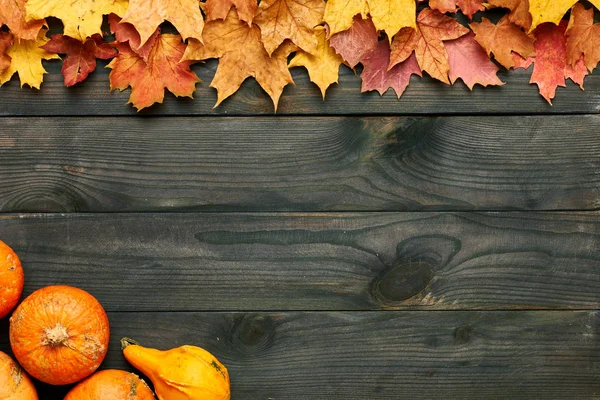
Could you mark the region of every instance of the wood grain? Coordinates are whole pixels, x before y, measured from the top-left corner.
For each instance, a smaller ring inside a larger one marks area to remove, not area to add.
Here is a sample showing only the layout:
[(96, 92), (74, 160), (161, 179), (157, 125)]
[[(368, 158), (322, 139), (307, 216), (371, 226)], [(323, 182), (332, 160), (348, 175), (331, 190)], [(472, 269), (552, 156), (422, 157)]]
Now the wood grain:
[[(585, 92), (571, 81), (567, 81), (567, 87), (558, 89), (556, 98), (551, 106), (538, 94), (537, 86), (529, 84), (531, 70), (502, 71), (497, 75), (507, 84), (503, 86), (484, 88), (477, 85), (472, 92), (460, 81), (453, 88), (428, 78), (413, 78), (407, 90), (399, 100), (391, 90), (381, 98), (377, 92), (361, 93), (360, 77), (347, 67), (341, 67), (339, 83), (328, 90), (326, 101), (323, 102), (319, 89), (309, 81), (306, 71), (302, 68), (291, 69), (296, 86), (289, 85), (285, 88), (278, 109), (278, 114), (304, 115), (308, 114), (331, 115), (381, 114), (394, 115), (419, 114), (529, 114), (600, 113), (600, 72), (596, 71), (585, 79)], [(110, 92), (108, 78), (109, 70), (105, 69), (106, 61), (98, 60), (98, 67), (85, 82), (71, 88), (65, 88), (60, 73), (61, 63), (57, 61), (43, 62), (50, 74), (45, 75), (41, 90), (21, 89), (18, 80), (14, 79), (0, 88), (2, 100), (1, 116), (119, 115), (272, 115), (274, 110), (271, 100), (255, 81), (250, 79), (243, 84), (241, 90), (214, 110), (216, 91), (209, 87), (217, 67), (217, 60), (210, 60), (205, 64), (195, 64), (192, 68), (204, 83), (198, 84), (193, 99), (175, 97), (167, 92), (164, 104), (156, 105), (137, 114), (135, 109), (128, 104), (129, 90), (122, 92)]]
[[(596, 311), (565, 312), (525, 311), (518, 312), (376, 312), (268, 313), (110, 313), (112, 336), (108, 356), (102, 367), (130, 369), (120, 352), (119, 339), (124, 336), (131, 337), (150, 347), (168, 348), (186, 344), (200, 345), (212, 352), (228, 367), (232, 382), (232, 399), (241, 400), (269, 399), (286, 400), (309, 399), (353, 400), (374, 399), (522, 399), (595, 399), (600, 391), (600, 335), (600, 313)], [(68, 387), (53, 388), (41, 386), (46, 400), (61, 400)], [(0, 350), (8, 350), (7, 338), (4, 334), (0, 339)], [(6, 330), (6, 322), (2, 322), (1, 330)]]
[(0, 209), (4, 212), (108, 212), (141, 211), (363, 211), (478, 210), (583, 210), (600, 208), (600, 137), (597, 133), (600, 116), (475, 117), (352, 117), (202, 118), (8, 118), (0, 120)]
[(61, 283), (79, 287), (92, 292), (109, 311), (307, 310), (429, 309), (433, 310), (550, 308), (555, 309), (600, 309), (600, 213), (489, 213), (229, 214), (71, 214), (5, 215), (0, 218), (1, 237), (21, 256), (27, 277), (25, 295), (42, 286)]

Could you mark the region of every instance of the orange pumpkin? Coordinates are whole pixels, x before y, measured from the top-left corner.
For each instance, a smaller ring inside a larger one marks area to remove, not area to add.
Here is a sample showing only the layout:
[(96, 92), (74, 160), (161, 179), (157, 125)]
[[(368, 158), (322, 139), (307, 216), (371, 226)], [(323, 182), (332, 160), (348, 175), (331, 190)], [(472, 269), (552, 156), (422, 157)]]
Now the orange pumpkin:
[(67, 395), (64, 400), (104, 400), (109, 399), (122, 400), (155, 400), (154, 394), (145, 382), (136, 375), (132, 373), (120, 370), (105, 370), (96, 373), (73, 388)]
[(100, 365), (105, 357), (109, 341), (109, 325), (107, 315), (98, 301), (90, 294), (80, 289), (67, 286), (50, 286), (38, 290), (25, 299), (14, 312), (10, 320), (10, 329), (9, 336), (12, 349), (17, 360), (30, 375), (44, 382), (54, 385), (62, 385), (77, 382), (92, 374)]
[(16, 306), (22, 294), (24, 282), (24, 273), (19, 259), (15, 252), (7, 245), (0, 240), (0, 288), (3, 288), (0, 292), (0, 319), (9, 314), (12, 309)]
[(36, 389), (28, 376), (21, 368), (11, 357), (0, 351), (0, 399), (5, 400), (38, 400)]

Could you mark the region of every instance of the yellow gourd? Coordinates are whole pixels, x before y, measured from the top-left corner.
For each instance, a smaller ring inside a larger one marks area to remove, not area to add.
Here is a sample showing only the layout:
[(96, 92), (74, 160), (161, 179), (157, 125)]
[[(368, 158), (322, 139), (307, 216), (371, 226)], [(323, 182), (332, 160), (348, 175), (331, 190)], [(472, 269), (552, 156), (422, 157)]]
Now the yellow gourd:
[(230, 400), (230, 383), (228, 371), (212, 354), (201, 348), (193, 346), (184, 346), (164, 351), (142, 347), (136, 342), (128, 338), (122, 338), (121, 343), (124, 356), (131, 364), (149, 378), (153, 384), (157, 395), (160, 400)]

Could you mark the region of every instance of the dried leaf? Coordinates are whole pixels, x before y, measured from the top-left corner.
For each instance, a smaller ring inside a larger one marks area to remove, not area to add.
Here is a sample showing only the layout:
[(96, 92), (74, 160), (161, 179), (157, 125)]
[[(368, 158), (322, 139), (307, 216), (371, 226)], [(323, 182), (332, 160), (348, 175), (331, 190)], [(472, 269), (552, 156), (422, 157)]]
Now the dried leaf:
[(0, 26), (4, 24), (7, 25), (13, 35), (19, 39), (32, 40), (36, 39), (40, 30), (46, 23), (44, 19), (33, 20), (26, 23), (25, 14), (25, 5), (28, 0), (0, 0)]
[(110, 63), (107, 67), (112, 69), (109, 77), (111, 90), (118, 89), (122, 91), (131, 86), (130, 103), (139, 110), (150, 106), (155, 103), (163, 103), (165, 88), (178, 97), (193, 97), (196, 83), (200, 81), (194, 72), (190, 70), (191, 61), (180, 61), (186, 48), (179, 35), (167, 34), (161, 34), (157, 39), (150, 52), (147, 63), (142, 57), (132, 50), (127, 43), (116, 43), (119, 53)]
[(130, 49), (139, 55), (147, 62), (150, 53), (160, 33), (160, 28), (157, 29), (143, 45), (141, 45), (141, 39), (139, 34), (132, 24), (121, 22), (121, 18), (114, 14), (110, 14), (108, 18), (111, 31), (115, 34), (115, 37), (118, 42), (123, 43), (128, 42)]
[(528, 0), (488, 0), (488, 5), (495, 7), (500, 7), (509, 9), (511, 11), (508, 15), (509, 21), (523, 28), (527, 31), (530, 29), (532, 22), (531, 14), (529, 12), (529, 4)]
[(330, 36), (330, 44), (339, 55), (353, 68), (378, 44), (378, 33), (371, 19), (363, 19), (359, 15), (355, 17), (354, 22), (350, 29)]
[(582, 4), (576, 4), (571, 12), (571, 16), (567, 30), (567, 61), (569, 65), (574, 66), (579, 62), (582, 56), (584, 57), (584, 62), (587, 68), (590, 72), (595, 69), (600, 60), (600, 23), (594, 25), (594, 13), (593, 9), (586, 10)]
[(236, 8), (240, 19), (241, 20), (251, 24), (257, 10), (258, 4), (256, 0), (207, 0), (204, 9), (207, 22), (210, 21), (220, 19), (225, 20), (232, 6)]
[[(578, 0), (529, 0), (529, 8), (532, 18), (532, 24), (530, 31), (534, 29), (539, 25), (546, 22), (551, 22), (558, 25), (566, 13)], [(588, 0), (593, 4), (600, 10), (600, 0)]]
[(7, 69), (11, 66), (11, 57), (5, 53), (13, 43), (13, 35), (7, 32), (0, 31), (0, 75)]
[(457, 7), (467, 16), (471, 19), (476, 12), (486, 10), (483, 4), (483, 0), (430, 0), (429, 3), (430, 8), (438, 11), (442, 13), (446, 13), (448, 12), (453, 13), (457, 11)]

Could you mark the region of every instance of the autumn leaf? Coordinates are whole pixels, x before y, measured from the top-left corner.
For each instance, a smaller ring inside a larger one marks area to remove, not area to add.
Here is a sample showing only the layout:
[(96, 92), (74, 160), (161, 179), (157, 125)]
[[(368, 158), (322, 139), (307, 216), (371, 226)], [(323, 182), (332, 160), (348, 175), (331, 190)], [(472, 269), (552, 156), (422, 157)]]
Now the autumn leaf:
[(514, 65), (513, 51), (525, 58), (535, 55), (534, 44), (534, 39), (529, 36), (517, 26), (511, 22), (509, 17), (505, 14), (496, 25), (486, 18), (482, 18), (482, 22), (478, 23), (471, 23), (470, 26), (475, 34), (475, 38), (480, 45), (484, 48), (488, 55), (493, 54), (496, 60), (506, 68), (510, 70)]
[(323, 22), (323, 15), (325, 8), (325, 4), (323, 0), (262, 0), (259, 5), (257, 14), (254, 21), (260, 28), (263, 44), (269, 56), (288, 38), (295, 44), (308, 53), (315, 53), (317, 50), (318, 42), (316, 38), (313, 34), (313, 28)]
[(11, 59), (10, 65), (0, 76), (0, 86), (10, 80), (14, 73), (18, 73), (20, 79), (21, 87), (26, 84), (34, 88), (39, 89), (43, 79), (43, 75), (47, 72), (43, 67), (42, 60), (59, 59), (61, 58), (57, 55), (44, 50), (40, 47), (47, 43), (49, 39), (45, 38), (46, 30), (41, 30), (36, 40), (14, 40), (12, 44), (8, 49), (6, 53)]
[(173, 24), (183, 38), (184, 39), (193, 38), (201, 41), (204, 22), (198, 0), (129, 0), (129, 5), (127, 11), (123, 17), (122, 23), (131, 23), (139, 33), (141, 40), (141, 44), (145, 44), (148, 39), (152, 36), (161, 23), (168, 21)]
[(36, 39), (40, 30), (46, 23), (44, 19), (33, 20), (28, 22), (25, 19), (25, 4), (28, 0), (0, 0), (0, 26), (4, 24), (7, 25), (13, 35), (19, 39), (32, 40)]
[(317, 50), (313, 55), (302, 50), (297, 51), (294, 57), (289, 64), (289, 68), (303, 66), (308, 70), (310, 80), (318, 86), (322, 93), (323, 99), (325, 99), (326, 91), (330, 85), (338, 82), (339, 72), (339, 68), (343, 61), (342, 59), (329, 44), (327, 37), (326, 28), (319, 26), (314, 29), (314, 35), (318, 41)]
[(114, 58), (117, 54), (116, 50), (110, 45), (104, 42), (101, 36), (97, 34), (88, 39), (83, 43), (78, 40), (60, 34), (52, 35), (52, 39), (41, 48), (52, 53), (66, 54), (61, 71), (64, 77), (64, 84), (68, 87), (72, 86), (86, 79), (89, 74), (96, 69), (96, 58), (105, 59)]
[(443, 41), (456, 39), (468, 33), (468, 29), (461, 25), (454, 19), (444, 15), (437, 11), (427, 8), (421, 11), (417, 19), (417, 29), (404, 29), (395, 36), (392, 45), (389, 68), (391, 68), (407, 59), (414, 51), (420, 68), (434, 78), (448, 84), (450, 83), (448, 75), (449, 70), (448, 55)]
[(116, 89), (123, 90), (131, 86), (130, 103), (139, 110), (150, 106), (155, 103), (163, 103), (165, 88), (178, 97), (193, 97), (196, 83), (200, 81), (194, 72), (190, 70), (190, 61), (180, 61), (186, 48), (179, 35), (167, 34), (161, 34), (157, 39), (149, 54), (147, 62), (139, 55), (130, 48), (128, 43), (117, 43), (118, 55), (106, 67), (112, 69), (109, 78), (111, 91)]
[(68, 6), (63, 0), (28, 0), (26, 6), (27, 20), (42, 19), (51, 16), (61, 19), (64, 26), (64, 35), (83, 41), (87, 38), (95, 34), (101, 34), (101, 27), (103, 15), (113, 13), (121, 16), (126, 11), (128, 2), (127, 0), (72, 0)]
[(488, 5), (493, 7), (497, 7), (506, 8), (510, 10), (508, 17), (509, 21), (523, 28), (527, 31), (530, 29), (532, 22), (531, 14), (529, 12), (529, 4), (528, 0), (488, 0)]
[(479, 11), (483, 11), (485, 8), (483, 4), (483, 0), (430, 0), (429, 3), (430, 8), (438, 11), (442, 13), (446, 13), (448, 12), (453, 13), (457, 11), (457, 7), (467, 16), (471, 19), (474, 14)]
[(210, 58), (219, 58), (219, 64), (214, 78), (210, 86), (217, 89), (218, 97), (215, 107), (238, 90), (245, 79), (252, 76), (270, 96), (274, 104), (276, 111), (278, 102), (284, 87), (293, 81), (287, 66), (287, 57), (291, 51), (289, 47), (284, 45), (274, 52), (270, 58), (262, 43), (260, 29), (255, 25), (250, 26), (239, 20), (236, 10), (232, 9), (226, 19), (213, 21), (206, 24), (203, 35), (204, 44), (197, 41), (191, 40), (183, 60), (204, 60)]
[(330, 44), (339, 55), (347, 62), (350, 67), (354, 68), (378, 43), (378, 33), (371, 19), (364, 19), (359, 15), (357, 15), (350, 29), (330, 36)]
[(0, 31), (0, 75), (7, 69), (11, 66), (11, 57), (8, 55), (6, 53), (8, 49), (13, 43), (13, 35), (7, 32)]
[(140, 56), (147, 62), (151, 51), (160, 33), (160, 28), (156, 29), (155, 31), (145, 43), (146, 44), (141, 45), (141, 39), (139, 34), (133, 25), (128, 23), (121, 23), (121, 18), (115, 14), (110, 14), (108, 18), (110, 29), (115, 35), (116, 40), (121, 43), (129, 42), (129, 48)]
[[(566, 13), (578, 0), (529, 0), (529, 10), (532, 17), (532, 24), (530, 30), (531, 31), (544, 22), (551, 22), (558, 25)], [(593, 4), (600, 10), (600, 0), (588, 0)]]
[(445, 46), (448, 53), (448, 58), (450, 67), (449, 74), (450, 79), (453, 84), (460, 78), (472, 91), (475, 84), (479, 84), (485, 87), (489, 85), (495, 86), (505, 84), (497, 77), (498, 67), (489, 58), (488, 54), (477, 42), (474, 38), (474, 34), (471, 32), (455, 40), (445, 42)]
[(567, 21), (564, 21), (557, 26), (549, 23), (540, 25), (535, 32), (536, 40), (534, 45), (536, 53), (533, 72), (530, 83), (537, 83), (540, 93), (551, 105), (558, 86), (565, 87), (565, 78), (570, 78), (583, 88), (583, 79), (588, 73), (582, 58), (573, 68), (566, 63), (567, 55), (565, 34)]
[(422, 77), (421, 71), (417, 62), (416, 58), (413, 54), (407, 59), (388, 70), (388, 66), (390, 61), (390, 50), (388, 41), (380, 41), (361, 61), (364, 68), (361, 74), (362, 84), (361, 92), (376, 90), (382, 95), (391, 87), (396, 93), (399, 99), (411, 81), (410, 77), (414, 74)]
[(582, 56), (584, 56), (584, 62), (587, 68), (590, 72), (595, 69), (600, 60), (600, 24), (594, 24), (594, 13), (593, 9), (586, 10), (582, 4), (576, 4), (571, 12), (571, 16), (566, 33), (567, 35), (567, 61), (569, 65), (574, 66), (578, 63)]
[(225, 20), (231, 8), (236, 7), (240, 20), (247, 22), (249, 25), (252, 22), (257, 9), (258, 5), (256, 0), (207, 0), (204, 9), (207, 22), (219, 19)]
[(335, 34), (349, 29), (352, 25), (354, 16), (359, 14), (364, 18), (370, 15), (377, 30), (385, 31), (390, 39), (403, 28), (415, 28), (416, 24), (415, 18), (416, 10), (416, 4), (415, 0), (328, 0), (325, 11), (324, 19), (330, 27), (330, 34)]

